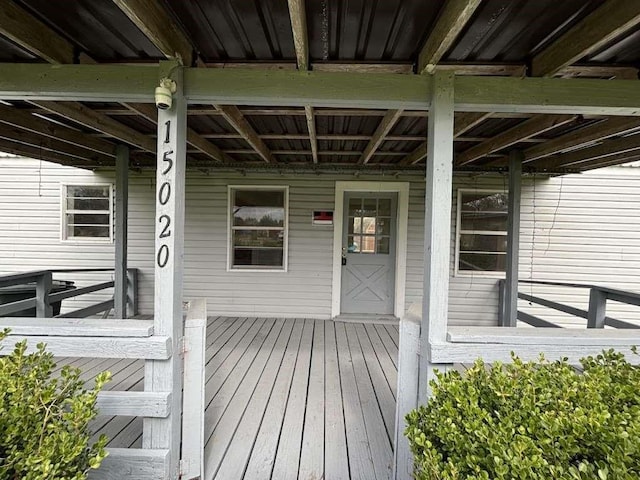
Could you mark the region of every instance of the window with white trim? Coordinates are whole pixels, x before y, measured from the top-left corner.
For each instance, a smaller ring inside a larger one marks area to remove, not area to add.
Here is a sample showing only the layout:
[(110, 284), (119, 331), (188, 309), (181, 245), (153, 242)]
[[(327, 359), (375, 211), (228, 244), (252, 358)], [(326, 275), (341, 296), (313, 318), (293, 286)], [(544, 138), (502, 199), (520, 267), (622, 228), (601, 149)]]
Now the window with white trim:
[(505, 272), (507, 240), (508, 193), (496, 191), (458, 190), (458, 215), (456, 272)]
[(235, 270), (286, 270), (287, 259), (288, 201), (288, 189), (284, 187), (230, 187), (229, 192), (230, 217), (229, 259), (229, 268)]
[(112, 216), (113, 208), (112, 185), (105, 184), (101, 185), (62, 185), (62, 223), (61, 234), (62, 240), (77, 241), (96, 241), (111, 242), (113, 237), (113, 225)]

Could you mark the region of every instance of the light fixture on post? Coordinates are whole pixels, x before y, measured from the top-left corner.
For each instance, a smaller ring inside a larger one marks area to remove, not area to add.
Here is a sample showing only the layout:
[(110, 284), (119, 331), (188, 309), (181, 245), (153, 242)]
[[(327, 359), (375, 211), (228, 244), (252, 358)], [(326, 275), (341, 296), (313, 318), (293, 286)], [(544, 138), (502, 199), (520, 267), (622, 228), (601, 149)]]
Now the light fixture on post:
[(167, 77), (160, 79), (160, 84), (155, 90), (155, 102), (158, 109), (165, 110), (170, 109), (172, 105), (172, 94), (176, 92), (177, 88), (176, 82)]

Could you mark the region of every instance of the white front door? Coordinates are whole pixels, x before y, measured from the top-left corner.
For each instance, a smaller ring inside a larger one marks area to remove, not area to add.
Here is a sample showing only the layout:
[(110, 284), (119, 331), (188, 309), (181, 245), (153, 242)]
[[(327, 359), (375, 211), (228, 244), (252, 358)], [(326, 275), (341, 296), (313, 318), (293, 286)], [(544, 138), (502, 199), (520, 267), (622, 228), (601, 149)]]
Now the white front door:
[(341, 314), (394, 314), (395, 286), (397, 197), (397, 193), (383, 192), (370, 193), (362, 192), (346, 192), (344, 199), (344, 220), (342, 250)]

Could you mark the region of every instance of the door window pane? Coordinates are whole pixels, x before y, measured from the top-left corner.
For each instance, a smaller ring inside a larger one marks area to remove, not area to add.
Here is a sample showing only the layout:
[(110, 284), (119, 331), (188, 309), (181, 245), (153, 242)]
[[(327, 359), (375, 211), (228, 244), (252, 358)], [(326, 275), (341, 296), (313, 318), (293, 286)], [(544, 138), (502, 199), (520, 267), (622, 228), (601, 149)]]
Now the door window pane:
[(347, 249), (348, 253), (374, 254), (375, 253), (388, 254), (390, 249), (390, 237), (392, 233), (392, 226), (393, 220), (391, 216), (393, 201), (388, 198), (362, 197), (351, 197), (348, 202), (348, 221), (347, 228), (348, 242)]
[(377, 253), (385, 254), (389, 254), (390, 244), (390, 238), (388, 237), (379, 237), (377, 241)]
[(391, 199), (378, 199), (378, 215), (383, 216), (391, 216)]

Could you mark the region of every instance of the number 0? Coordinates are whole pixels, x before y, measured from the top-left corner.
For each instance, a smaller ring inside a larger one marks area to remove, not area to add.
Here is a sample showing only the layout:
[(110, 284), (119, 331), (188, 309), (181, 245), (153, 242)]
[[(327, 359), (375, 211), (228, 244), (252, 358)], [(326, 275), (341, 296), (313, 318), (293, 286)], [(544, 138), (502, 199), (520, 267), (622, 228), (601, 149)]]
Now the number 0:
[(167, 264), (169, 259), (169, 247), (166, 245), (162, 245), (158, 251), (157, 256), (157, 263), (160, 268), (164, 268)]

